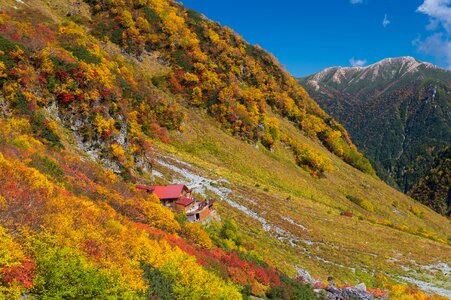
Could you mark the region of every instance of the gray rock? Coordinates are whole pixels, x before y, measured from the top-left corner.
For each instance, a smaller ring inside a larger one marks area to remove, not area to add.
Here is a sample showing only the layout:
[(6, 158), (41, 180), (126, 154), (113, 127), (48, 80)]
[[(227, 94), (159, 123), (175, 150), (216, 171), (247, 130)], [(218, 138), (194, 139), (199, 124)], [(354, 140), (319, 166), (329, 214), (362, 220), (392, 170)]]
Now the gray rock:
[(354, 289), (355, 289), (362, 292), (366, 292), (366, 287), (365, 283), (361, 283), (359, 284), (355, 286), (354, 285)]
[(345, 288), (337, 288), (334, 284), (330, 284), (325, 290), (327, 294), (327, 299), (330, 300), (375, 300), (374, 296), (370, 293), (366, 291), (366, 287), (363, 283), (355, 287)]
[(315, 282), (315, 281), (309, 273), (309, 272), (302, 268), (296, 266), (296, 270), (300, 279), (305, 282), (307, 283), (311, 283)]

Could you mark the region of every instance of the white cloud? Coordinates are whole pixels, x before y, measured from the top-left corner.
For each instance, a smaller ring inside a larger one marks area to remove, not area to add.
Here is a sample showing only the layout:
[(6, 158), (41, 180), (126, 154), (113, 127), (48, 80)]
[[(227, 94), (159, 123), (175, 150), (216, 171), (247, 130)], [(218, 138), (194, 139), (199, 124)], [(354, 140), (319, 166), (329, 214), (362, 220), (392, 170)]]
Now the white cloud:
[(449, 69), (451, 69), (451, 43), (450, 39), (451, 29), (451, 0), (426, 0), (417, 8), (417, 12), (425, 14), (429, 17), (429, 22), (426, 27), (427, 30), (433, 31), (435, 32), (423, 40), (418, 38), (412, 42), (416, 45), (419, 52), (436, 57), (437, 61), (444, 65)]
[(413, 43), (417, 48), (419, 52), (436, 57), (440, 63), (444, 64), (447, 69), (451, 69), (451, 42), (448, 37), (448, 36), (443, 33), (435, 33), (424, 40), (418, 39), (414, 40)]
[(366, 59), (355, 59), (353, 56), (349, 61), (349, 63), (354, 67), (358, 67), (356, 66), (360, 67), (365, 65), (367, 61)]
[(384, 28), (388, 26), (389, 25), (391, 21), (387, 18), (387, 14), (385, 14), (382, 24)]
[(451, 0), (425, 0), (423, 4), (422, 4), (417, 8), (417, 12), (420, 12), (429, 16), (430, 20), (430, 25), (429, 23), (428, 28), (433, 30), (437, 29), (439, 22), (449, 34), (451, 31)]
[(350, 0), (350, 3), (353, 4), (358, 4), (363, 3), (363, 0)]

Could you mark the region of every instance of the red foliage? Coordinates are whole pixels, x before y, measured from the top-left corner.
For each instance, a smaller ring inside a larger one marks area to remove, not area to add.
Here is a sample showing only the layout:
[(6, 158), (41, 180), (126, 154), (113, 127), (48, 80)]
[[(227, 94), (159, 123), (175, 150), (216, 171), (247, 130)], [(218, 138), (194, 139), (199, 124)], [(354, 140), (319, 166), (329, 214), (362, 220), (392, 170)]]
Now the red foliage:
[(82, 101), (86, 98), (84, 98), (84, 94), (83, 93), (79, 93), (81, 94), (78, 94), (75, 96), (77, 100), (78, 101)]
[(231, 277), (232, 281), (241, 285), (245, 285), (249, 283), (250, 279), (247, 272), (244, 270), (237, 267), (230, 267), (227, 269), (230, 277)]
[(241, 284), (250, 284), (258, 282), (266, 286), (280, 286), (281, 282), (277, 270), (271, 267), (264, 268), (260, 267), (253, 263), (240, 258), (237, 252), (226, 252), (223, 250), (218, 248), (210, 249), (203, 249), (190, 244), (186, 241), (176, 235), (166, 233), (162, 231), (141, 223), (137, 223), (136, 226), (141, 229), (144, 230), (153, 235), (154, 238), (162, 238), (169, 242), (172, 246), (176, 246), (188, 254), (196, 257), (198, 263), (205, 266), (208, 265), (223, 271), (235, 282)]
[(150, 131), (156, 135), (161, 141), (165, 143), (169, 143), (171, 141), (168, 135), (169, 135), (169, 130), (168, 132), (167, 128), (162, 127), (156, 123), (151, 123), (150, 126)]
[(177, 79), (175, 75), (173, 75), (170, 80), (171, 85), (174, 91), (178, 93), (180, 93), (184, 91), (184, 87), (180, 84), (179, 80)]
[(111, 92), (109, 90), (105, 89), (104, 89), (100, 91), (100, 93), (103, 99), (107, 99), (111, 96)]
[(42, 75), (38, 75), (40, 76), (38, 78), (41, 83), (45, 85), (46, 84), (48, 83), (46, 77)]
[(60, 71), (56, 71), (55, 74), (56, 78), (61, 81), (65, 81), (69, 76), (67, 72), (62, 70), (58, 70)]
[(14, 69), (11, 69), (9, 72), (9, 76), (11, 77), (18, 78), (19, 76), (18, 70)]
[(89, 239), (87, 241), (86, 239), (83, 249), (90, 257), (94, 258), (96, 262), (99, 262), (102, 254), (102, 251), (100, 247), (95, 240)]
[(269, 276), (270, 286), (279, 286), (282, 284), (280, 278), (278, 274), (278, 272), (275, 268), (269, 267), (271, 268), (266, 268), (265, 270)]
[(377, 288), (373, 289), (367, 289), (367, 291), (374, 295), (376, 297), (383, 297), (385, 296), (385, 292)]
[(83, 86), (85, 83), (86, 77), (84, 71), (83, 71), (79, 68), (74, 68), (70, 71), (72, 72), (72, 76), (77, 83)]
[(270, 284), (270, 279), (269, 274), (266, 273), (265, 270), (261, 269), (262, 268), (257, 268), (255, 271), (255, 278), (261, 283), (267, 286)]
[(41, 48), (46, 47), (47, 45), (52, 43), (56, 38), (56, 30), (52, 29), (51, 26), (42, 23), (38, 23), (40, 24), (37, 24), (35, 30), (35, 34), (33, 38), (33, 42), (37, 44), (36, 47)]
[(326, 283), (320, 282), (314, 282), (313, 284), (313, 288), (318, 289), (323, 289), (327, 288), (328, 285)]
[(11, 37), (12, 41), (17, 42), (19, 42), (21, 38), (20, 37), (17, 33), (13, 33)]
[(58, 100), (64, 102), (64, 103), (68, 103), (72, 102), (75, 98), (75, 96), (71, 94), (67, 93), (62, 93), (57, 96), (57, 98)]
[(342, 212), (341, 215), (344, 216), (349, 217), (353, 217), (353, 214), (351, 212), (345, 211), (346, 212)]
[(33, 284), (34, 271), (36, 266), (31, 260), (28, 259), (23, 261), (21, 265), (8, 267), (4, 267), (1, 272), (2, 277), (2, 281), (9, 283), (17, 282), (26, 288), (31, 288)]

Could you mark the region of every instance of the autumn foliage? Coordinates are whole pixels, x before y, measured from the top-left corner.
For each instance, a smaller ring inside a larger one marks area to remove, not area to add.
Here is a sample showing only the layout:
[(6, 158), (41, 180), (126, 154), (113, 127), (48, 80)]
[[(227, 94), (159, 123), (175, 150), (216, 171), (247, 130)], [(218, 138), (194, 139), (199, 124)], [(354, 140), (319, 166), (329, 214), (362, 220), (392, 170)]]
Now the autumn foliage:
[[(270, 116), (271, 111), (292, 121), (313, 138), (318, 138), (333, 152), (355, 167), (365, 172), (374, 174), (371, 165), (357, 150), (351, 141), (346, 130), (325, 113), (310, 97), (294, 78), (287, 73), (272, 55), (258, 46), (252, 46), (229, 28), (223, 27), (174, 1), (163, 0), (149, 1), (107, 1), (94, 0), (88, 2), (94, 9), (99, 20), (102, 20), (102, 27), (95, 31), (100, 39), (108, 39), (122, 47), (126, 51), (138, 57), (145, 55), (147, 51), (160, 50), (161, 58), (171, 64), (173, 72), (167, 76), (168, 90), (185, 98), (188, 104), (207, 109), (222, 125), (229, 132), (252, 142), (260, 141), (266, 147), (270, 149), (279, 139), (279, 125), (276, 119)], [(105, 26), (105, 19), (109, 20)]]
[[(107, 1), (88, 0), (93, 13), (91, 22), (79, 24), (68, 19), (62, 23), (32, 9), (0, 14), (0, 298), (15, 299), (24, 294), (41, 299), (79, 298), (106, 299), (116, 296), (125, 299), (169, 297), (168, 299), (241, 299), (250, 295), (295, 299), (301, 294), (313, 295), (310, 287), (290, 278), (255, 255), (232, 221), (226, 219), (217, 232), (199, 225), (182, 222), (156, 198), (136, 190), (132, 182), (151, 168), (154, 157), (152, 145), (158, 140), (164, 143), (170, 142), (170, 131), (182, 130), (187, 107), (205, 110), (215, 118), (225, 131), (251, 143), (259, 143), (270, 150), (279, 142), (290, 146), (298, 164), (316, 177), (332, 170), (330, 161), (314, 149), (288, 141), (279, 121), (286, 117), (313, 139), (318, 139), (333, 152), (355, 166), (370, 173), (372, 169), (352, 144), (345, 130), (325, 114), (287, 72), (283, 70), (274, 57), (259, 47), (250, 45), (235, 33), (170, 0), (143, 1), (139, 0)], [(153, 53), (166, 71), (149, 75), (140, 62)]]

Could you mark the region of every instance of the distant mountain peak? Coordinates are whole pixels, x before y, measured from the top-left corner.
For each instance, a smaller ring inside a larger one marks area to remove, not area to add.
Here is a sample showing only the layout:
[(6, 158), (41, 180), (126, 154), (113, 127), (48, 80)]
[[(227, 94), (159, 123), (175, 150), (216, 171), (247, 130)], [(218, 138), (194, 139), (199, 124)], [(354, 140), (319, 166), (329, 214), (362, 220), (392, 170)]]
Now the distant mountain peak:
[(439, 69), (440, 67), (430, 63), (421, 61), (416, 59), (416, 58), (409, 56), (402, 56), (404, 57), (387, 58), (366, 67), (367, 68), (371, 68), (381, 66), (401, 66), (399, 67), (404, 68), (409, 72), (414, 72), (418, 71), (419, 67), (422, 66), (429, 68)]
[(320, 88), (320, 83), (324, 84), (345, 85), (362, 81), (368, 81), (373, 82), (379, 80), (396, 80), (401, 78), (408, 74), (422, 73), (419, 71), (426, 69), (442, 69), (434, 64), (423, 62), (411, 56), (402, 56), (404, 57), (387, 58), (367, 66), (344, 67), (340, 66), (335, 66), (327, 68), (315, 74), (311, 75), (306, 78), (308, 84), (317, 90)]

